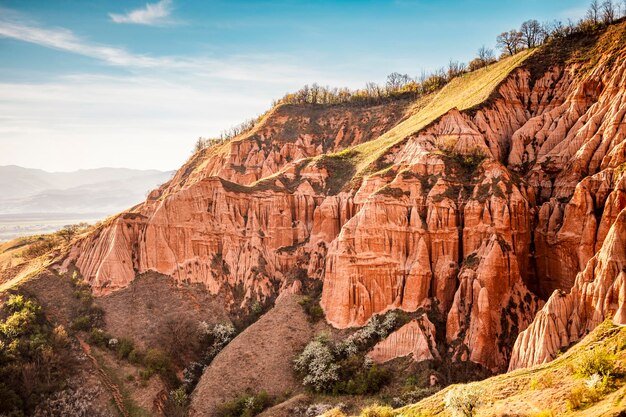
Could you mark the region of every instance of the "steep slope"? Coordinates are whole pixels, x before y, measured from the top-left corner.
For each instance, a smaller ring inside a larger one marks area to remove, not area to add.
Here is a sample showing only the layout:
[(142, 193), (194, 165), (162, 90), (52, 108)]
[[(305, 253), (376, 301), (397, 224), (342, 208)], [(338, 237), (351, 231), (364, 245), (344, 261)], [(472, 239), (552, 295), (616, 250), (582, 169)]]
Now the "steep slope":
[[(622, 417), (626, 406), (625, 396), (626, 388), (623, 370), (626, 363), (626, 328), (604, 323), (568, 352), (551, 363), (505, 374), (474, 383), (469, 386), (451, 386), (424, 400), (396, 411), (395, 415), (408, 417), (429, 416), (454, 416), (452, 410), (445, 405), (445, 398), (451, 390), (469, 388), (481, 394), (479, 404), (475, 411), (475, 417), (490, 416), (524, 416), (543, 415), (605, 417)], [(584, 371), (583, 364), (588, 363), (587, 358), (610, 357), (615, 368), (609, 387), (598, 389), (597, 395), (589, 391), (589, 378), (580, 373)], [(580, 403), (575, 402), (578, 397)], [(579, 398), (576, 392), (581, 393)]]
[(290, 294), (280, 299), (275, 308), (249, 327), (223, 350), (207, 368), (193, 394), (190, 416), (214, 415), (220, 406), (245, 392), (266, 392), (273, 396), (279, 397), (288, 393), (296, 393), (302, 389), (291, 369), (292, 358), (299, 352), (314, 335), (314, 330), (298, 302), (300, 297)]

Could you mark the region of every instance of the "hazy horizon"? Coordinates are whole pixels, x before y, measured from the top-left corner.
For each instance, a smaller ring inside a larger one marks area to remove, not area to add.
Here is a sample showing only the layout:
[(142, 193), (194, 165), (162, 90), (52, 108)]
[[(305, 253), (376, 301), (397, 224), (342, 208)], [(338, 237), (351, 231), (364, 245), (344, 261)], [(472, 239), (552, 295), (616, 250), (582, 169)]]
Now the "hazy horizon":
[(273, 100), (308, 83), (355, 88), (363, 87), (367, 81), (384, 82), (386, 75), (395, 71), (413, 76), (445, 65), (451, 59), (468, 62), (482, 44), (494, 47), (496, 35), (532, 17), (540, 21), (576, 19), (584, 14), (588, 0), (566, 0), (557, 2), (529, 1), (524, 2), (479, 0), (448, 2), (399, 0), (358, 2), (244, 1), (211, 3), (175, 0), (116, 2), (50, 2), (2, 0), (0, 4), (0, 56), (4, 64), (0, 70), (0, 165), (15, 165), (55, 172), (100, 167), (175, 170), (188, 158), (197, 137), (214, 137), (223, 130), (267, 110)]

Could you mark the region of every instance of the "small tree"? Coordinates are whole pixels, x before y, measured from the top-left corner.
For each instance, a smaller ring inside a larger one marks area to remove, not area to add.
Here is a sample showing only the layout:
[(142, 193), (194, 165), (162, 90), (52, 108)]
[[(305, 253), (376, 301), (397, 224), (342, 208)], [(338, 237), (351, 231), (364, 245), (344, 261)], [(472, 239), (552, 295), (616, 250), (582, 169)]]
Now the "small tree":
[(444, 398), (444, 403), (447, 408), (450, 409), (454, 416), (465, 417), (473, 417), (476, 410), (481, 404), (483, 392), (476, 385), (464, 385), (452, 388), (446, 395)]
[(611, 0), (607, 0), (602, 3), (601, 9), (601, 13), (602, 19), (604, 24), (608, 25), (614, 22), (616, 15), (616, 10), (615, 6)]
[(497, 38), (497, 45), (502, 51), (504, 53), (508, 55), (513, 55), (520, 51), (523, 45), (522, 38), (522, 34), (518, 31), (513, 29), (509, 31), (501, 33)]
[(592, 23), (597, 24), (599, 21), (601, 7), (598, 1), (599, 0), (592, 0), (592, 1), (587, 11), (586, 18), (592, 22)]
[(386, 85), (387, 90), (391, 92), (395, 92), (400, 90), (406, 85), (412, 81), (410, 77), (406, 74), (401, 74), (397, 72), (393, 72), (387, 76)]
[(544, 31), (542, 25), (536, 20), (532, 19), (522, 23), (521, 28), (520, 26), (521, 39), (523, 43), (528, 48), (533, 48), (541, 44), (544, 36)]
[(463, 63), (456, 61), (450, 60), (448, 65), (447, 76), (448, 80), (451, 80), (456, 77), (464, 73), (466, 69), (466, 65)]
[(62, 229), (57, 232), (58, 236), (62, 238), (66, 243), (70, 243), (72, 239), (80, 229), (78, 225), (65, 225)]
[(494, 61), (495, 61), (495, 56), (493, 50), (483, 45), (478, 51), (478, 58), (483, 61), (486, 65)]

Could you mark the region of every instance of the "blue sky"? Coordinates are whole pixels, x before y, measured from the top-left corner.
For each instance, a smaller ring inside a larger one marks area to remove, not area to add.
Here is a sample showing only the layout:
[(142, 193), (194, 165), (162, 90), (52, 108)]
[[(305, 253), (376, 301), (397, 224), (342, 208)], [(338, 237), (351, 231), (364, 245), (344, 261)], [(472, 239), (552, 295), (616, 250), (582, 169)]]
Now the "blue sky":
[(395, 71), (414, 75), (443, 66), (451, 59), (469, 61), (481, 45), (494, 46), (496, 35), (532, 17), (540, 21), (576, 19), (584, 14), (588, 0), (502, 0), (432, 1), (428, 0), (362, 1), (208, 1), (160, 0), (147, 1), (0, 0), (0, 165), (14, 164), (56, 171), (109, 166), (174, 169), (183, 163), (198, 136), (210, 137), (244, 119), (260, 114), (269, 107), (272, 100), (309, 82), (338, 86), (361, 87), (368, 81), (383, 82), (388, 73)]

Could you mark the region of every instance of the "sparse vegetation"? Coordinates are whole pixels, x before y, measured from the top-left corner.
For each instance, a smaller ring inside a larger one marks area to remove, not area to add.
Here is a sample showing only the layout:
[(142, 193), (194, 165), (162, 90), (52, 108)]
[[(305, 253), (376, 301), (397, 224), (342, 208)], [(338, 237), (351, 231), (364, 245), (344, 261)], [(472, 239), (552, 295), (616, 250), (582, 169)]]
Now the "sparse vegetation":
[(393, 417), (397, 415), (392, 408), (388, 406), (374, 405), (367, 407), (363, 409), (359, 417)]
[(74, 362), (69, 352), (69, 339), (66, 330), (61, 326), (53, 327), (47, 322), (40, 305), (33, 299), (17, 294), (9, 296), (0, 313), (0, 317), (5, 316), (4, 320), (0, 321), (0, 414), (18, 416), (31, 414), (42, 401), (54, 392), (62, 388), (64, 381), (71, 373), (74, 366)]
[(303, 308), (308, 317), (311, 322), (315, 323), (324, 318), (324, 311), (320, 305), (318, 297), (305, 296), (298, 302)]
[(481, 404), (485, 393), (475, 385), (455, 386), (445, 395), (444, 400), (445, 405), (455, 416), (462, 417), (474, 417), (476, 410)]
[(254, 417), (273, 404), (273, 399), (265, 391), (257, 394), (243, 394), (221, 406), (217, 413), (217, 417)]
[(337, 342), (332, 342), (327, 336), (322, 334), (307, 345), (303, 351), (294, 361), (294, 369), (302, 378), (302, 384), (315, 392), (336, 394), (363, 395), (376, 393), (390, 380), (390, 375), (387, 369), (374, 364), (364, 355), (375, 343), (384, 338), (396, 328), (405, 323), (402, 316), (394, 312), (389, 312), (384, 317), (374, 316), (368, 324), (345, 339)]
[(98, 327), (102, 325), (104, 312), (101, 308), (94, 303), (90, 285), (83, 280), (76, 271), (74, 271), (71, 280), (72, 285), (74, 289), (74, 296), (79, 302), (79, 306), (76, 317), (72, 321), (71, 329), (75, 331), (91, 331), (93, 327)]
[(599, 375), (603, 377), (610, 377), (613, 375), (615, 368), (615, 356), (602, 347), (596, 347), (582, 353), (575, 364), (575, 373), (581, 377), (591, 377), (595, 375)]

